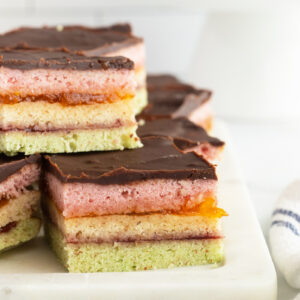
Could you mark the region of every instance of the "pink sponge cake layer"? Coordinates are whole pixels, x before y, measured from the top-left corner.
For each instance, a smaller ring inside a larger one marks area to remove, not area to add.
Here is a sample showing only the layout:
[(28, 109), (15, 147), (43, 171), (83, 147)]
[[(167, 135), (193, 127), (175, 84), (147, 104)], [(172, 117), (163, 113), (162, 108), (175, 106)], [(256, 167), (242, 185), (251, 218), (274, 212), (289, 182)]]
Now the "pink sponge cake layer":
[(30, 156), (18, 155), (14, 157), (8, 157), (2, 154), (0, 157), (0, 252), (4, 251), (34, 238), (39, 233), (40, 225), (40, 200), (41, 194), (36, 188), (40, 178), (41, 164), (41, 158), (39, 154)]
[[(32, 185), (39, 182), (41, 170), (41, 158), (39, 154), (29, 156), (19, 155), (12, 157), (8, 157), (1, 153), (0, 158), (0, 208), (7, 204), (9, 200), (17, 198), (32, 189), (33, 187)], [(4, 218), (0, 212), (0, 222)]]
[(5, 185), (7, 188), (16, 185), (16, 188), (21, 188), (34, 182), (38, 176), (40, 171), (41, 159), (41, 155), (37, 154), (29, 156), (25, 156), (20, 154), (16, 156), (12, 157), (7, 156), (3, 154), (0, 154), (0, 193), (2, 194), (5, 190)]
[(49, 198), (56, 203), (57, 207), (61, 210), (64, 217), (75, 217), (91, 215), (120, 214), (140, 213), (168, 211), (177, 212), (183, 209), (192, 209), (207, 198), (215, 198), (217, 181), (214, 167), (201, 157), (193, 153), (183, 154), (175, 147), (171, 139), (164, 137), (149, 137), (141, 139), (145, 147), (131, 150), (91, 153), (71, 155), (59, 155), (45, 156), (45, 181)]
[[(141, 41), (141, 42), (135, 45), (133, 45), (129, 47), (105, 54), (104, 56), (111, 56), (109, 57), (118, 56), (123, 56), (128, 58), (134, 62), (135, 69), (136, 71), (142, 68), (144, 68), (145, 62), (145, 46), (143, 41)], [(95, 54), (98, 52), (94, 53)]]
[(27, 187), (36, 182), (38, 182), (40, 175), (40, 165), (35, 163), (34, 164), (30, 164), (26, 165), (23, 167), (16, 173), (10, 176), (5, 180), (0, 183), (0, 191), (1, 199), (9, 199), (17, 197), (23, 193), (26, 187)]
[(1, 95), (5, 95), (16, 94), (22, 96), (32, 97), (31, 101), (34, 100), (36, 101), (42, 99), (52, 101), (50, 100), (56, 98), (49, 95), (59, 95), (63, 97), (61, 94), (72, 94), (73, 98), (82, 96), (83, 99), (73, 100), (74, 104), (80, 102), (88, 102), (84, 99), (88, 99), (91, 102), (99, 102), (99, 100), (108, 101), (112, 101), (119, 98), (128, 98), (134, 94), (135, 88), (135, 83), (133, 80), (133, 72), (128, 70), (114, 71), (101, 71), (97, 72), (91, 71), (78, 72), (76, 71), (46, 70), (32, 70), (25, 72), (18, 70), (11, 70), (7, 68), (0, 68), (0, 78), (1, 82), (0, 91)]
[(191, 181), (187, 180), (156, 179), (117, 185), (116, 184), (106, 185), (99, 185), (92, 183), (62, 183), (53, 175), (48, 173), (46, 176), (50, 196), (66, 218), (94, 215), (100, 215), (123, 214), (168, 211), (176, 212), (185, 208), (189, 209), (195, 207), (201, 202), (209, 197), (215, 197), (216, 189), (216, 180), (195, 180)]
[(214, 112), (213, 114), (212, 108), (210, 102), (207, 102), (205, 103), (193, 111), (188, 117), (191, 121), (200, 126), (202, 126), (208, 131), (212, 129), (212, 121), (214, 117)]
[(111, 102), (134, 97), (135, 93), (136, 83), (134, 77), (133, 62), (126, 58), (122, 57), (86, 57), (60, 50), (53, 51), (39, 50), (16, 50), (1, 50), (0, 53), (1, 58), (0, 63), (0, 101), (6, 103), (12, 103), (24, 101), (36, 101), (43, 100), (51, 102), (62, 102), (66, 104), (76, 104), (93, 102)]

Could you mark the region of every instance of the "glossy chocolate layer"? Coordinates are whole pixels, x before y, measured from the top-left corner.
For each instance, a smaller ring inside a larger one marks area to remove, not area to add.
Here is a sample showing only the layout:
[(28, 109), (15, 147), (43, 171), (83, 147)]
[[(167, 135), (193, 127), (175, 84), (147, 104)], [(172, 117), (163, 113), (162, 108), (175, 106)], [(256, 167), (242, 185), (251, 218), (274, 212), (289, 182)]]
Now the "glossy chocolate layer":
[(71, 53), (65, 49), (60, 49), (49, 51), (46, 49), (24, 49), (21, 48), (17, 49), (4, 49), (0, 50), (0, 67), (4, 67), (12, 69), (24, 70), (39, 69), (73, 70), (96, 70), (119, 69), (127, 69), (132, 70), (134, 65), (132, 61), (124, 57), (87, 57), (80, 54)]
[(161, 119), (166, 118), (187, 117), (201, 105), (210, 99), (212, 92), (208, 90), (197, 89), (190, 85), (180, 83), (175, 77), (166, 75), (159, 75), (157, 76), (148, 76), (147, 80), (148, 90), (148, 100), (149, 104), (147, 106), (138, 117), (147, 120)]
[(4, 181), (6, 179), (10, 176), (17, 172), (23, 167), (28, 164), (33, 164), (42, 162), (41, 161), (41, 156), (38, 154), (33, 155), (29, 156), (25, 156), (21, 154), (14, 156), (10, 157), (3, 154), (0, 154), (0, 182)]
[(130, 24), (117, 24), (113, 26), (107, 27), (92, 28), (81, 26), (50, 27), (35, 28), (23, 27), (0, 35), (0, 48), (9, 47), (13, 47), (48, 48), (57, 49), (55, 48), (65, 47), (72, 51), (81, 51), (86, 55), (91, 56), (95, 55), (98, 56), (110, 53), (135, 44), (143, 42), (143, 40), (132, 35)]
[(147, 87), (148, 91), (153, 89), (164, 88), (168, 88), (169, 86), (173, 86), (178, 84), (182, 84), (175, 76), (168, 74), (161, 74), (157, 75), (151, 75), (147, 76)]
[(217, 179), (214, 167), (201, 157), (193, 153), (182, 154), (174, 145), (171, 139), (164, 137), (148, 137), (141, 140), (145, 147), (132, 150), (101, 152), (97, 152), (74, 154), (67, 154), (45, 155), (44, 164), (46, 171), (53, 173), (61, 182), (80, 182), (95, 183), (104, 185), (111, 184), (122, 184), (137, 181), (160, 178), (179, 180), (182, 179), (192, 180), (197, 179)]
[(156, 136), (167, 136), (173, 138), (175, 144), (180, 150), (184, 150), (189, 148), (194, 147), (202, 143), (208, 143), (216, 147), (222, 147), (224, 144), (224, 142), (216, 138), (212, 137), (208, 135), (204, 128), (196, 125), (187, 119), (185, 118), (177, 118), (175, 119), (163, 119), (151, 121), (146, 121), (145, 125), (139, 126), (137, 133), (139, 137)]

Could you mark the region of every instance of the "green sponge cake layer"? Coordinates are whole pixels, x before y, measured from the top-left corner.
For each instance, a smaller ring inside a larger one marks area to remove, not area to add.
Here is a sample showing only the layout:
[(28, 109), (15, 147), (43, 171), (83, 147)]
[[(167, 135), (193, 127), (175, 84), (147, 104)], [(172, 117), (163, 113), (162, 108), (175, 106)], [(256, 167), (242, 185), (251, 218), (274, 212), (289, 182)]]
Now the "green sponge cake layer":
[(147, 89), (144, 87), (138, 89), (137, 88), (135, 97), (133, 100), (133, 105), (135, 113), (135, 115), (139, 114), (147, 105), (148, 101), (148, 96)]
[(1, 232), (0, 235), (0, 252), (7, 250), (20, 244), (28, 241), (32, 239), (39, 233), (41, 221), (37, 218), (30, 218), (17, 222), (16, 226), (5, 232)]
[(116, 272), (157, 269), (199, 265), (208, 264), (217, 264), (222, 262), (224, 257), (223, 248), (223, 244), (221, 239), (203, 239), (152, 241), (123, 243), (87, 243), (78, 244), (66, 243), (60, 231), (51, 223), (47, 222), (46, 226), (46, 232), (49, 242), (55, 253), (69, 272)]
[(0, 132), (0, 152), (4, 152), (8, 155), (15, 155), (19, 152), (22, 152), (26, 155), (37, 153), (64, 153), (79, 152), (98, 151), (121, 150), (125, 148), (135, 148), (143, 146), (135, 133), (136, 129), (136, 125), (127, 127), (108, 129), (79, 130), (61, 131), (37, 132), (15, 131)]

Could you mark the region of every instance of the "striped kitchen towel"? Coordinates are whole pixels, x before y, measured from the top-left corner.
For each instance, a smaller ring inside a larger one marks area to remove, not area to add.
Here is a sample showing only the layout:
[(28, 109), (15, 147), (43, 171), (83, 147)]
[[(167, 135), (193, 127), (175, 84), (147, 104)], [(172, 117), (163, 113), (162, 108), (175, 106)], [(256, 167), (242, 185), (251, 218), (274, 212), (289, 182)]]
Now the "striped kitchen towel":
[(280, 196), (277, 203), (274, 211), (272, 217), (270, 232), (270, 245), (273, 258), (277, 267), (283, 274), (289, 285), (295, 288), (300, 288), (300, 180), (294, 182), (287, 187)]

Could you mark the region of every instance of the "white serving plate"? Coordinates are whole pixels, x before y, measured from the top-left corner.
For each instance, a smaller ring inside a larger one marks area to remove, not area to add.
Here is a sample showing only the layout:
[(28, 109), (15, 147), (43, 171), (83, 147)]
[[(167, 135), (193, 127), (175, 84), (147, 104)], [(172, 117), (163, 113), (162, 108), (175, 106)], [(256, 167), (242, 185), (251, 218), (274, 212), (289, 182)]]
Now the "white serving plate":
[(219, 179), (219, 206), (223, 208), (229, 213), (229, 217), (224, 218), (224, 227), (226, 260), (224, 265), (217, 267), (207, 266), (179, 268), (170, 270), (118, 273), (70, 274), (65, 272), (45, 243), (42, 237), (0, 256), (0, 299), (73, 299), (173, 299), (190, 299), (217, 300), (221, 299), (236, 300), (265, 300), (276, 299), (276, 273), (249, 197), (248, 192), (233, 156), (230, 141), (226, 132), (226, 126), (220, 121), (215, 121), (214, 134), (226, 140), (227, 145), (222, 162), (218, 169)]

